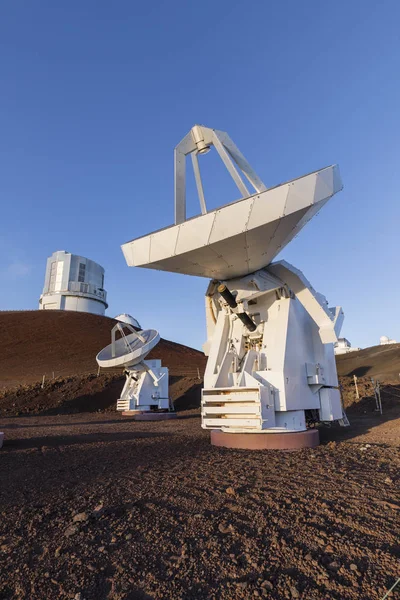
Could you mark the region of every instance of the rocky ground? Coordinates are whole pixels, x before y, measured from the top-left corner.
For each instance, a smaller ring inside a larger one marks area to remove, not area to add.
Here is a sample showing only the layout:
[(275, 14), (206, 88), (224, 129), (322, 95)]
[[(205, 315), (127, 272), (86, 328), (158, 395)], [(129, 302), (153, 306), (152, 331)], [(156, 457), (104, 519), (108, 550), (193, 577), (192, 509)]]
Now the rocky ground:
[[(0, 416), (49, 415), (72, 414), (90, 412), (115, 412), (117, 401), (120, 397), (125, 380), (125, 376), (120, 372), (114, 374), (84, 375), (57, 379), (48, 381), (44, 385), (40, 382), (0, 390)], [(169, 389), (170, 397), (177, 410), (196, 407), (200, 405), (202, 379), (198, 377), (178, 376), (169, 376)]]
[[(343, 398), (351, 423), (351, 428), (321, 428), (321, 447), (288, 454), (276, 451), (234, 451), (210, 446), (208, 433), (201, 430), (198, 410), (189, 410), (199, 405), (205, 357), (198, 351), (164, 340), (152, 352), (170, 368), (170, 393), (181, 418), (170, 422), (135, 422), (114, 412), (124, 379), (121, 372), (97, 374), (95, 355), (109, 340), (113, 320), (93, 315), (52, 311), (0, 313), (0, 428), (6, 435), (0, 457), (0, 600), (53, 600), (57, 599), (94, 600), (227, 600), (259, 598), (317, 600), (380, 600), (400, 575), (400, 380), (400, 347), (371, 349), (338, 359)], [(383, 415), (377, 411), (371, 376), (381, 379)], [(357, 371), (360, 399), (356, 398), (353, 375)], [(400, 598), (400, 588), (389, 597)]]
[(350, 415), (353, 427), (344, 429), (330, 428), (321, 432), (322, 446), (293, 453), (235, 451), (211, 447), (196, 410), (181, 413), (182, 419), (160, 423), (138, 423), (111, 413), (6, 418), (2, 420), (6, 441), (0, 455), (0, 598), (39, 600), (61, 598), (94, 600), (299, 598), (305, 600), (380, 599), (400, 575), (399, 409), (391, 406), (382, 417), (374, 412)]

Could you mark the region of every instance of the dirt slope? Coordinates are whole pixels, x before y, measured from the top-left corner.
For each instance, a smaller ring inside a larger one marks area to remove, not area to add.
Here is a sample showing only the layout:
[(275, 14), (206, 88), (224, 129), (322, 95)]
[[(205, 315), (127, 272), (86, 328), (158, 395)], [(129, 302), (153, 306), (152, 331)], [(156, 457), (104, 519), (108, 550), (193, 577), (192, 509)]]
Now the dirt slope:
[[(43, 375), (47, 378), (56, 378), (90, 374), (97, 372), (96, 354), (110, 342), (110, 333), (115, 321), (110, 318), (91, 314), (65, 311), (16, 311), (14, 312), (0, 312), (0, 388), (7, 388), (21, 384), (31, 384), (41, 380)], [(205, 357), (200, 351), (166, 340), (162, 340), (148, 357), (160, 358), (165, 366), (169, 367), (172, 375), (196, 375), (198, 367), (202, 372), (205, 364)]]
[(390, 344), (392, 345), (375, 346), (358, 351), (336, 356), (338, 372), (340, 376), (356, 375), (358, 377), (365, 376), (378, 378), (382, 380), (398, 380), (400, 373), (400, 344)]

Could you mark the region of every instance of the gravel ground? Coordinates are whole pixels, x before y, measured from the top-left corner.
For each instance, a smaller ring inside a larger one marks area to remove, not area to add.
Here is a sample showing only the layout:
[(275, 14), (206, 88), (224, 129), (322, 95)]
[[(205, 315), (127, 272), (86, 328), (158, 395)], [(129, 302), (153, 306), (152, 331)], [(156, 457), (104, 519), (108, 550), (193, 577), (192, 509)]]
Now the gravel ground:
[(380, 600), (400, 574), (399, 421), (396, 415), (354, 417), (352, 430), (327, 430), (322, 433), (323, 444), (316, 449), (291, 453), (234, 451), (210, 446), (208, 433), (201, 430), (198, 412), (188, 411), (174, 422), (136, 423), (115, 414), (88, 414), (7, 418), (2, 421), (7, 440), (0, 454), (0, 598), (101, 600), (180, 599), (351, 599)]

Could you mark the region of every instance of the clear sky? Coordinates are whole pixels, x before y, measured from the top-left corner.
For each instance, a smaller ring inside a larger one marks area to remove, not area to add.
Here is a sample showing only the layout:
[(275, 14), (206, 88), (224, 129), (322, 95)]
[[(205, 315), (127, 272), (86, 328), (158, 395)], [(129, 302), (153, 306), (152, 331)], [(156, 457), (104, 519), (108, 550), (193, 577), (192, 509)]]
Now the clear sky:
[[(120, 312), (132, 313), (144, 326), (158, 328), (162, 336), (200, 348), (205, 338), (204, 293), (208, 282), (204, 279), (127, 267), (120, 249), (122, 243), (173, 223), (173, 148), (195, 123), (227, 131), (268, 187), (333, 163), (339, 163), (345, 187), (279, 256), (298, 266), (317, 290), (326, 295), (331, 305), (342, 305), (346, 314), (342, 333), (356, 346), (374, 345), (383, 333), (400, 340), (398, 261), (400, 246), (399, 146), (400, 138), (400, 1), (340, 0), (264, 0), (244, 2), (228, 0), (184, 0), (140, 2), (133, 0), (40, 1), (14, 0), (0, 4), (0, 309), (35, 309), (43, 286), (46, 259), (53, 251), (62, 249), (91, 258), (105, 267), (110, 317)], [(239, 198), (236, 190), (210, 152), (201, 162), (209, 160), (205, 181), (206, 193), (212, 207)], [(190, 214), (197, 212), (197, 198), (190, 199)]]

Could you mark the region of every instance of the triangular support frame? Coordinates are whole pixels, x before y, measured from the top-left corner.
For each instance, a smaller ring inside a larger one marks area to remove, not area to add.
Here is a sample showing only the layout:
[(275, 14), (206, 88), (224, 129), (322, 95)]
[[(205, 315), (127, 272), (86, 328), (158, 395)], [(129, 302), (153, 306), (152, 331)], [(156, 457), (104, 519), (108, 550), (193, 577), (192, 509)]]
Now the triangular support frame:
[(206, 154), (213, 145), (221, 158), (225, 166), (238, 188), (244, 199), (253, 194), (247, 188), (237, 168), (244, 174), (257, 193), (268, 190), (265, 185), (230, 138), (226, 132), (216, 130), (200, 125), (195, 125), (176, 147), (174, 153), (175, 195), (175, 225), (186, 222), (186, 155), (191, 154), (194, 173), (201, 211), (204, 216), (207, 212), (198, 159), (198, 154)]

